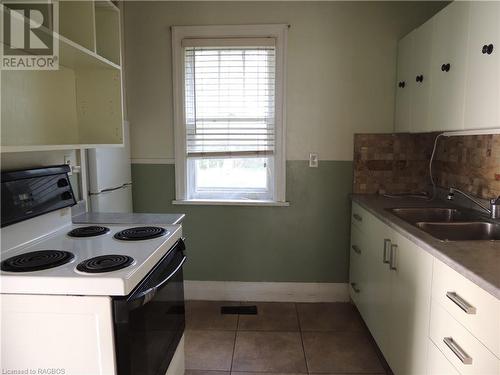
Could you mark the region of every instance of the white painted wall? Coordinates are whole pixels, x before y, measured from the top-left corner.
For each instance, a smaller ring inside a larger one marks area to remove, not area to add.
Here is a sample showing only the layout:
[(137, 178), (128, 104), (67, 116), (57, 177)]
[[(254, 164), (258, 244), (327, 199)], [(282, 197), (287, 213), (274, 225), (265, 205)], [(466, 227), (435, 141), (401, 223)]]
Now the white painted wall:
[(307, 160), (309, 152), (318, 152), (321, 160), (352, 160), (352, 139), (355, 132), (388, 132), (393, 130), (394, 97), (397, 45), (397, 40), (442, 8), (446, 4), (438, 2), (150, 2), (130, 1), (125, 3), (125, 56), (129, 118), (131, 125), (132, 159), (152, 159), (160, 162), (174, 159), (170, 25), (185, 25), (291, 23), (288, 40), (287, 113), (287, 160)]

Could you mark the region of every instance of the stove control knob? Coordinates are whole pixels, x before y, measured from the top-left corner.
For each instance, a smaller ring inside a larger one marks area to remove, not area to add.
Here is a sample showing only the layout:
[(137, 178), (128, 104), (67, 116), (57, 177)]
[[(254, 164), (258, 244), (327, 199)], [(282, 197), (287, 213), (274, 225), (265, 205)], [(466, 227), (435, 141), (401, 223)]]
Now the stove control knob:
[(57, 186), (60, 188), (68, 186), (68, 184), (69, 184), (67, 180), (68, 179), (62, 178), (57, 181)]
[(61, 194), (61, 200), (69, 200), (73, 198), (72, 194), (70, 193), (72, 192), (66, 191)]

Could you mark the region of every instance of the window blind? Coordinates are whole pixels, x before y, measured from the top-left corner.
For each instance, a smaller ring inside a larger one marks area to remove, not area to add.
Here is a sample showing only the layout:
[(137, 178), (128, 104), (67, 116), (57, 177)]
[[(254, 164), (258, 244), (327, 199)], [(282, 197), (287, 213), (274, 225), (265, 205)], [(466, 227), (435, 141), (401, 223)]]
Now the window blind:
[(186, 142), (187, 156), (197, 157), (251, 156), (272, 155), (275, 149), (275, 48), (273, 39), (266, 38), (262, 40), (250, 39), (242, 43), (240, 39), (236, 40), (227, 39), (211, 43), (218, 46), (213, 48), (208, 40), (193, 40), (183, 41), (185, 66), (185, 102)]

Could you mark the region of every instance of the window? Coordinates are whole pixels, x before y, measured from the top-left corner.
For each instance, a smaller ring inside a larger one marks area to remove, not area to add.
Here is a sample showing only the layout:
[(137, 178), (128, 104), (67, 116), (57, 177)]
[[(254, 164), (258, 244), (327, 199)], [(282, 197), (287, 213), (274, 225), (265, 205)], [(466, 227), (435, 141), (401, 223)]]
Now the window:
[(176, 192), (178, 202), (284, 202), (285, 194), (283, 88), (285, 39), (287, 27), (283, 25), (261, 25), (257, 26), (231, 26), (173, 27), (174, 86), (176, 168)]

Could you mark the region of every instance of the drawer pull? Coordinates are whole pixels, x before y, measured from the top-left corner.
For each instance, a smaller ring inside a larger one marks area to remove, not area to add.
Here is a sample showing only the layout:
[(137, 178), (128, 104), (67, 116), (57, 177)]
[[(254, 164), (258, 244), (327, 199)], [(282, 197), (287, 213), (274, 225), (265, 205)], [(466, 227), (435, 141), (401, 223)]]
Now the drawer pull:
[(354, 251), (355, 252), (358, 254), (361, 254), (361, 249), (356, 245), (352, 245), (352, 248)]
[(360, 222), (362, 221), (362, 217), (358, 214), (354, 213), (356, 214), (353, 214), (353, 218)]
[(471, 305), (461, 297), (455, 292), (448, 291), (446, 294), (447, 297), (466, 313), (469, 314), (476, 314), (476, 309), (475, 307)]
[(463, 364), (467, 365), (471, 365), (472, 363), (472, 358), (456, 343), (452, 337), (446, 337), (442, 339), (444, 340), (443, 341), (448, 347), (458, 358)]
[(383, 261), (384, 264), (389, 264), (389, 260), (387, 255), (388, 253), (387, 248), (388, 250), (388, 245), (390, 248), (391, 244), (391, 240), (389, 239), (384, 239), (383, 259)]
[(360, 289), (357, 287), (357, 283), (351, 282), (350, 284), (355, 293), (360, 293)]
[(398, 245), (394, 244), (391, 244), (390, 258), (389, 265), (390, 270), (392, 270), (396, 271), (397, 269), (397, 263), (396, 256)]

